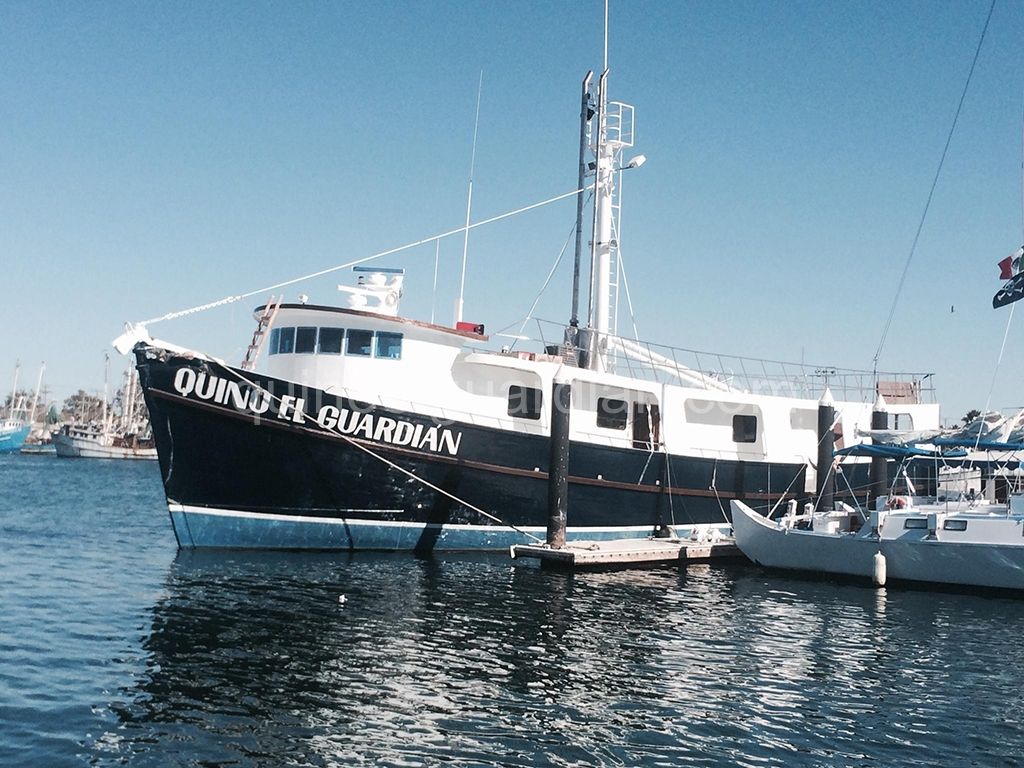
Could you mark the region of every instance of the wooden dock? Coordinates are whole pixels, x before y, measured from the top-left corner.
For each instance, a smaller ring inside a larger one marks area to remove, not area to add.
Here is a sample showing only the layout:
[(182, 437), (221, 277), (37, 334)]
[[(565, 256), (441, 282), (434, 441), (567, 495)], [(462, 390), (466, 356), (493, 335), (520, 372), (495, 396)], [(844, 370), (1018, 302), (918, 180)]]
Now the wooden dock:
[(536, 559), (543, 565), (567, 568), (605, 568), (642, 567), (691, 563), (744, 557), (731, 538), (725, 538), (712, 542), (699, 542), (681, 539), (647, 538), (600, 541), (569, 541), (563, 548), (553, 549), (545, 545), (515, 545), (509, 549), (512, 559)]

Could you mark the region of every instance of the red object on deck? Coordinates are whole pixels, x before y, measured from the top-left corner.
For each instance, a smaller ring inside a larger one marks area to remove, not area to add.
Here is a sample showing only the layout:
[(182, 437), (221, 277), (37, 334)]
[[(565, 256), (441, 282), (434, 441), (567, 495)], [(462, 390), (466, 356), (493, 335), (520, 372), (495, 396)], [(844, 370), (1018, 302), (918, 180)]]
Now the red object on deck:
[(484, 324), (480, 323), (464, 322), (460, 321), (456, 323), (456, 330), (473, 333), (482, 336), (484, 335)]

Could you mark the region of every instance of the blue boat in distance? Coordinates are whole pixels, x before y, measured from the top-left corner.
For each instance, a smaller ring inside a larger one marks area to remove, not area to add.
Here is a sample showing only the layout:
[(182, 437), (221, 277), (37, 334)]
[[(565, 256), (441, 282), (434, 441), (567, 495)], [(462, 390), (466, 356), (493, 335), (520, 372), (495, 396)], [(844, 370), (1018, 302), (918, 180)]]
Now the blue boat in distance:
[(19, 451), (24, 443), (30, 431), (30, 425), (19, 419), (11, 418), (0, 422), (0, 453), (9, 453)]
[(9, 453), (19, 451), (30, 433), (36, 403), (45, 363), (40, 370), (40, 382), (37, 386), (36, 397), (33, 401), (31, 411), (26, 406), (26, 397), (18, 394), (18, 381), (21, 367), (19, 361), (15, 367), (14, 381), (8, 405), (4, 409), (6, 413), (0, 421), (0, 453)]

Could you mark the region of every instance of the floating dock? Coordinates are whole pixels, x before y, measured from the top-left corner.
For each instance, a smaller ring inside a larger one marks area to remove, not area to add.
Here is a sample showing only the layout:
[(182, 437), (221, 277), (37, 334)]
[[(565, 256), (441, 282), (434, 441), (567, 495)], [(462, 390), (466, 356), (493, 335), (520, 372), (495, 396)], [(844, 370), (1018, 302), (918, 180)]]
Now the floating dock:
[(643, 539), (624, 539), (604, 541), (570, 541), (560, 548), (552, 548), (545, 545), (516, 545), (509, 548), (512, 559), (538, 559), (542, 565), (566, 568), (595, 568), (638, 567), (692, 563), (724, 559), (735, 559), (744, 557), (731, 538), (724, 538), (711, 542), (702, 542), (680, 539), (647, 538)]

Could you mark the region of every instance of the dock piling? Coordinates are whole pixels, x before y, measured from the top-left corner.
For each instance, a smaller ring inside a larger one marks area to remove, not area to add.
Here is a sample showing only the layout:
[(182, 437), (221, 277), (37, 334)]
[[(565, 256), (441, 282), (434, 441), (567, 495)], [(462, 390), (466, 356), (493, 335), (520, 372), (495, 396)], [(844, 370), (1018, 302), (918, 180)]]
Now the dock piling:
[(561, 368), (556, 374), (552, 383), (550, 458), (548, 478), (548, 501), (547, 544), (550, 548), (559, 549), (564, 547), (567, 521), (568, 491), (569, 432), (570, 422), (571, 385)]
[(834, 451), (834, 435), (835, 415), (834, 402), (830, 390), (827, 385), (819, 402), (817, 420), (817, 434), (818, 438), (816, 491), (818, 511), (831, 511), (834, 507), (834, 497), (835, 477), (831, 471)]

